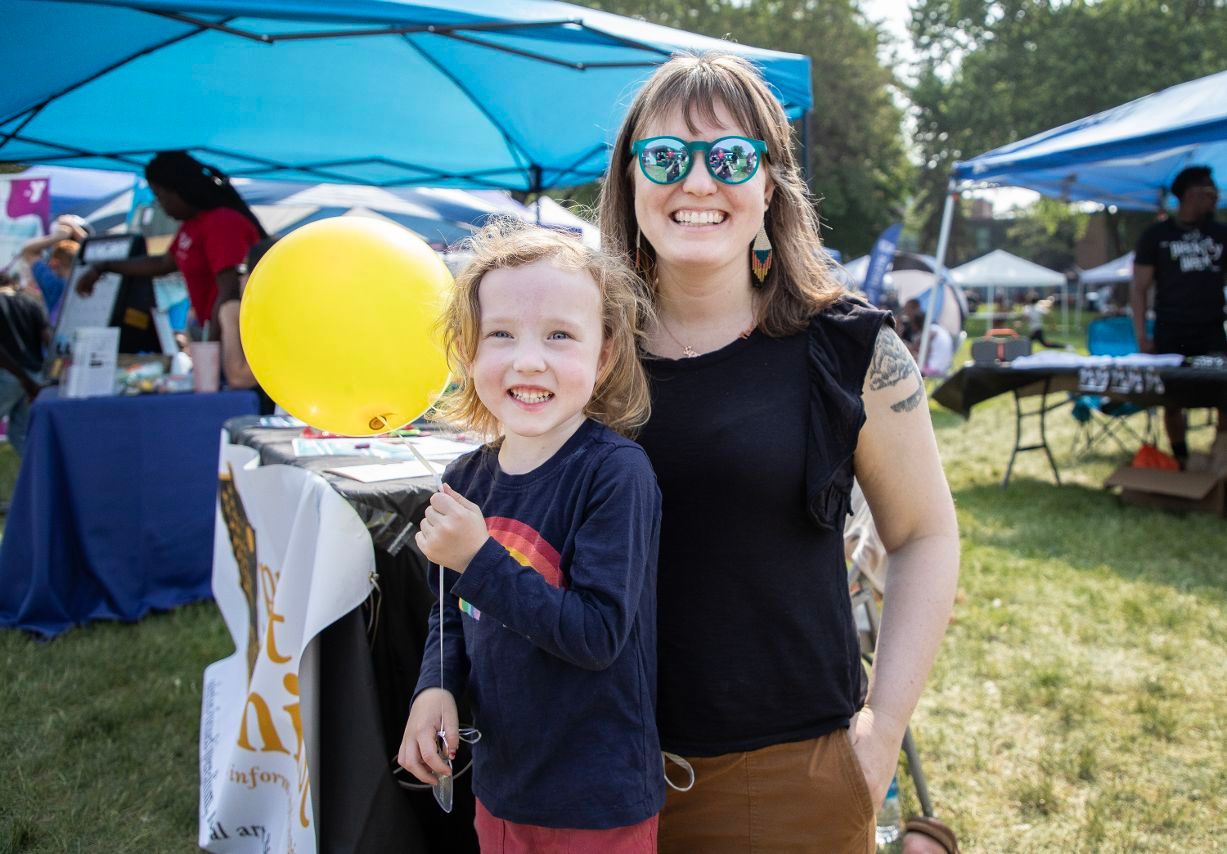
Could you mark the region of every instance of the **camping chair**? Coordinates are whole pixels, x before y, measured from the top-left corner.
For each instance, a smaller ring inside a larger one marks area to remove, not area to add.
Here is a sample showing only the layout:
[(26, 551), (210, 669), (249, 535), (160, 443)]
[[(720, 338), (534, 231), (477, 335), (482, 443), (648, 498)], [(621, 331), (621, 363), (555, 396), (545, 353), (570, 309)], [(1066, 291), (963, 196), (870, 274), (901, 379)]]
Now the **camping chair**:
[[(845, 554), (848, 564), (848, 579), (853, 611), (857, 624), (862, 657), (871, 666), (880, 623), (880, 598), (884, 590), (886, 551), (879, 537), (870, 511), (858, 483), (854, 482), (851, 500), (852, 516), (846, 521), (844, 534)], [(934, 810), (916, 746), (909, 725), (905, 731), (903, 748), (922, 814), (930, 818), (934, 817)]]
[[(1087, 325), (1087, 346), (1089, 355), (1121, 356), (1138, 353), (1138, 347), (1134, 331), (1132, 318), (1126, 314), (1096, 318)], [(1148, 321), (1148, 335), (1153, 329), (1153, 321)]]
[[(1158, 443), (1152, 409), (1098, 395), (1071, 395), (1073, 406), (1071, 414), (1079, 424), (1070, 451), (1076, 459), (1082, 457), (1103, 441), (1110, 438), (1124, 453), (1130, 453), (1143, 443)], [(1119, 315), (1094, 319), (1087, 327), (1088, 352), (1092, 355), (1122, 356), (1138, 352), (1131, 316)], [(1139, 433), (1128, 420), (1137, 414), (1146, 414), (1145, 426)], [(1126, 443), (1126, 437), (1133, 445)]]

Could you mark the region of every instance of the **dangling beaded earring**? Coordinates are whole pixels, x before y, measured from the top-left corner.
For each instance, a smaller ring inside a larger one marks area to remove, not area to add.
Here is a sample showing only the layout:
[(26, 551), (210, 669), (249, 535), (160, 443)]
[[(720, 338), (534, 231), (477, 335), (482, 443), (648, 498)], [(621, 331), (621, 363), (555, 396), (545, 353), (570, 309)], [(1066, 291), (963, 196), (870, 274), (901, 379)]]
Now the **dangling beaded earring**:
[(764, 223), (758, 231), (752, 246), (751, 259), (751, 267), (756, 280), (755, 287), (762, 287), (772, 263), (772, 247)]
[(641, 234), (640, 230), (636, 227), (635, 251), (634, 260), (634, 267), (636, 271), (641, 270), (641, 253), (640, 242)]

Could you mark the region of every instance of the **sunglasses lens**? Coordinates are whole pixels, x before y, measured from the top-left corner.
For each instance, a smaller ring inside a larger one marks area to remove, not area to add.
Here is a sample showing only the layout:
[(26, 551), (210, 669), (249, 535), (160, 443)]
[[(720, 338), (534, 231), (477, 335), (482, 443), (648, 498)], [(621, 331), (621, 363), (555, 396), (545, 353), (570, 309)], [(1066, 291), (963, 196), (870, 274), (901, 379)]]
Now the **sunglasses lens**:
[(743, 183), (753, 177), (757, 170), (759, 161), (759, 154), (750, 141), (744, 138), (728, 137), (714, 143), (709, 153), (709, 167), (713, 176), (726, 183), (733, 184)]
[(676, 182), (688, 173), (690, 153), (679, 140), (663, 139), (654, 141), (642, 149), (638, 160), (644, 175), (650, 180), (659, 184), (668, 184)]

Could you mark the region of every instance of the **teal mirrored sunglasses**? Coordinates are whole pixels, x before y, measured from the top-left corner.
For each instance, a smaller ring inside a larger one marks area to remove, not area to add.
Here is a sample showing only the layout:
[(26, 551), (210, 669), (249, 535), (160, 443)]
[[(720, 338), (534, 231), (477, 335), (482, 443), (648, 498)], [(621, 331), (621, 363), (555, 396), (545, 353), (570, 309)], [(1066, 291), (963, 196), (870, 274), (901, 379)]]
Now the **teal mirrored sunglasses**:
[(694, 162), (694, 153), (704, 154), (709, 174), (719, 182), (734, 185), (747, 182), (756, 174), (761, 156), (767, 153), (766, 143), (760, 140), (737, 136), (724, 137), (713, 142), (699, 141), (685, 141), (669, 135), (636, 140), (632, 145), (632, 152), (637, 159), (641, 170), (646, 178), (656, 184), (667, 185), (681, 181), (689, 174)]

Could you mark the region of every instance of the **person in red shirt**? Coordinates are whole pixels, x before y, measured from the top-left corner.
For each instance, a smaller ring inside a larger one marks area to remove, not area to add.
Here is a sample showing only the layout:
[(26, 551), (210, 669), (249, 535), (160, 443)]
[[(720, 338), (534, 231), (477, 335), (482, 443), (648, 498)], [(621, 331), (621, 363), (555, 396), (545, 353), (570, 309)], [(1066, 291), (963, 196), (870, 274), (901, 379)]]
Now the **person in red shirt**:
[(184, 151), (168, 151), (157, 154), (145, 167), (145, 177), (164, 212), (182, 223), (166, 254), (97, 263), (84, 271), (77, 284), (77, 292), (89, 296), (102, 273), (116, 273), (127, 276), (160, 276), (179, 271), (185, 279), (193, 312), (213, 341), (220, 337), (216, 313), (221, 302), (238, 297), (239, 289), (238, 266), (243, 263), (249, 250), (267, 235), (255, 215), (219, 169), (199, 162)]

